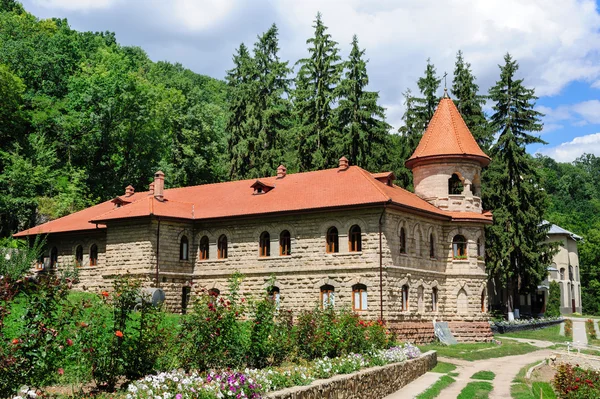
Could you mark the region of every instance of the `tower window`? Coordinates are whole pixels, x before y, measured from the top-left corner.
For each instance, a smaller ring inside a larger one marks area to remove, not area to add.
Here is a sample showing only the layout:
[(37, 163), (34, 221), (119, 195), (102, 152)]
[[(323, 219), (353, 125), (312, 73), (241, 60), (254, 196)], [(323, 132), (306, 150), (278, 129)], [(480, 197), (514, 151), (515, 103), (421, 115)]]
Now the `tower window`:
[(186, 236), (182, 236), (180, 242), (180, 260), (182, 260), (187, 261), (189, 257), (189, 244), (188, 239)]
[(339, 252), (339, 242), (338, 231), (336, 227), (330, 227), (327, 232), (326, 243), (326, 252), (329, 253), (335, 253)]
[(400, 243), (400, 253), (402, 254), (406, 254), (407, 250), (406, 245), (406, 236), (404, 227), (403, 226), (400, 230), (400, 239), (399, 237)]
[(456, 235), (453, 239), (453, 258), (456, 259), (467, 259), (467, 242), (464, 236), (460, 235)]
[(359, 226), (358, 225), (354, 225), (350, 228), (349, 235), (349, 251), (352, 252), (358, 252), (362, 251), (362, 247), (361, 230)]
[(406, 284), (402, 286), (402, 311), (408, 311), (409, 307), (409, 288)]
[(265, 231), (265, 232), (261, 233), (259, 241), (259, 256), (262, 257), (269, 257), (270, 255), (270, 235), (269, 233)]
[(218, 250), (217, 255), (218, 259), (226, 259), (228, 255), (228, 247), (227, 249), (228, 244), (226, 235), (222, 234), (219, 238), (218, 243)]
[(289, 231), (285, 230), (280, 233), (280, 256), (287, 256), (291, 255), (291, 235)]
[(434, 235), (432, 234), (430, 234), (429, 243), (429, 254), (430, 258), (435, 258), (435, 244)]
[(477, 241), (477, 255), (478, 257), (482, 257), (483, 255), (483, 250), (481, 238), (478, 238)]
[(462, 194), (463, 190), (464, 189), (463, 184), (460, 178), (457, 174), (452, 174), (451, 178), (448, 180), (448, 184), (449, 194), (452, 195), (458, 195)]
[(200, 241), (199, 250), (199, 256), (201, 260), (204, 260), (209, 259), (209, 240), (207, 236), (203, 236)]
[(93, 244), (90, 249), (90, 266), (97, 266), (98, 260), (98, 248), (96, 244)]

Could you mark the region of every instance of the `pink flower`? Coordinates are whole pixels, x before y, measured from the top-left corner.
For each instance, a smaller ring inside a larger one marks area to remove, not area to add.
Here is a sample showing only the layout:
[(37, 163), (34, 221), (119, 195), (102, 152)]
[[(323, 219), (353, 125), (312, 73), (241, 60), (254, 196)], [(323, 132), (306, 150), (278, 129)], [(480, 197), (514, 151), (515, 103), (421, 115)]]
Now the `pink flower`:
[(63, 375), (64, 374), (64, 370), (63, 368), (59, 368), (57, 371), (59, 375)]
[(67, 339), (66, 342), (66, 343), (68, 346), (72, 346), (73, 345), (73, 341), (71, 339)]

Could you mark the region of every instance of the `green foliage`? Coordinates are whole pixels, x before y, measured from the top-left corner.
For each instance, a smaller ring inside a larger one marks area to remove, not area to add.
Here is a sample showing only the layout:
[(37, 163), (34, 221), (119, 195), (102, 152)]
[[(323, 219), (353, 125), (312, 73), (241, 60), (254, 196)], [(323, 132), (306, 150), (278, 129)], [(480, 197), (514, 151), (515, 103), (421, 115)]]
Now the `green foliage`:
[(340, 155), (333, 152), (335, 143), (339, 138), (333, 115), (333, 104), (339, 97), (338, 90), (344, 65), (341, 61), (337, 44), (332, 38), (318, 13), (313, 26), (315, 30), (314, 37), (307, 39), (309, 57), (300, 60), (296, 63), (299, 67), (295, 82), (295, 88), (292, 94), (294, 109), (294, 124), (293, 133), (296, 138), (295, 147), (297, 152), (299, 170), (304, 171), (321, 169), (335, 166)]
[(339, 85), (339, 104), (335, 111), (341, 137), (337, 145), (336, 153), (345, 155), (352, 165), (357, 165), (371, 171), (379, 171), (386, 162), (388, 154), (387, 146), (390, 127), (385, 121), (385, 109), (378, 104), (379, 93), (365, 90), (369, 82), (364, 56), (365, 50), (359, 49), (358, 40), (355, 34), (351, 43), (352, 47), (349, 60), (345, 62), (345, 74)]
[(493, 388), (492, 384), (488, 382), (469, 382), (467, 385), (460, 393), (457, 397), (457, 399), (488, 399), (489, 395)]
[(549, 317), (559, 317), (561, 313), (560, 312), (560, 295), (561, 297), (560, 287), (559, 283), (555, 281), (551, 281), (549, 285), (549, 292), (545, 315)]
[(518, 298), (519, 292), (529, 292), (537, 288), (538, 284), (546, 278), (548, 265), (554, 252), (554, 245), (545, 242), (547, 232), (551, 226), (543, 223), (546, 200), (545, 190), (541, 190), (539, 173), (531, 156), (526, 153), (526, 145), (544, 142), (539, 138), (529, 133), (541, 131), (540, 113), (534, 110), (535, 100), (534, 90), (524, 87), (522, 79), (516, 79), (515, 75), (519, 66), (507, 53), (504, 65), (500, 67), (501, 73), (500, 80), (490, 90), (490, 99), (495, 102), (491, 123), (492, 129), (500, 135), (491, 150), (492, 162), (485, 173), (484, 181), (483, 200), (487, 207), (494, 210), (494, 223), (486, 228), (486, 265), (488, 274), (501, 286), (508, 289), (506, 304), (509, 313), (515, 308), (514, 298)]
[(475, 77), (472, 73), (471, 68), (471, 64), (464, 61), (463, 54), (459, 49), (457, 54), (451, 92), (454, 98), (455, 104), (466, 124), (481, 148), (486, 152), (490, 147), (493, 140), (493, 134), (489, 126), (482, 108), (486, 101), (486, 97), (478, 94), (479, 87), (475, 82)]

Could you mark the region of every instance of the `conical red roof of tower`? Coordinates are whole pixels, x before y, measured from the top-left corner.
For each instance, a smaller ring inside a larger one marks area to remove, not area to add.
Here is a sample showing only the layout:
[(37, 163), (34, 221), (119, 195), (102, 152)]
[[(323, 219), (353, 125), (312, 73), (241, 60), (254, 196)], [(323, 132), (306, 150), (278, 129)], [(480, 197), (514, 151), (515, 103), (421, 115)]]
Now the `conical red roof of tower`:
[(406, 162), (406, 166), (411, 168), (417, 163), (423, 160), (431, 160), (441, 158), (469, 158), (479, 162), (483, 167), (490, 163), (490, 158), (483, 152), (472, 135), (452, 100), (447, 97), (443, 97), (440, 101), (434, 114), (414, 153)]

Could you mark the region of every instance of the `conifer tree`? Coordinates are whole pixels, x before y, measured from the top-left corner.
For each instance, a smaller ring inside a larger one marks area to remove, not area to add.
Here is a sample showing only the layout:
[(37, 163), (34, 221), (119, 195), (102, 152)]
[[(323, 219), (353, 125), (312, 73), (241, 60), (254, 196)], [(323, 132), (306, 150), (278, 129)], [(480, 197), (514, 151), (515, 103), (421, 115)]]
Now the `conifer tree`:
[(553, 252), (551, 244), (544, 243), (550, 225), (542, 223), (545, 206), (545, 193), (539, 185), (539, 177), (532, 157), (526, 153), (525, 145), (543, 142), (540, 138), (531, 134), (541, 130), (540, 113), (534, 110), (536, 97), (533, 90), (525, 87), (522, 79), (516, 79), (515, 75), (519, 65), (507, 54), (504, 59), (506, 63), (500, 67), (501, 72), (500, 79), (490, 90), (489, 95), (494, 102), (491, 126), (499, 136), (491, 151), (492, 162), (486, 173), (486, 184), (484, 194), (484, 202), (488, 208), (493, 209), (494, 223), (486, 229), (486, 262), (488, 273), (503, 288), (507, 289), (507, 310), (512, 313), (518, 306), (519, 293), (530, 292), (547, 276), (547, 268)]
[(428, 59), (424, 77), (418, 79), (417, 84), (421, 93), (422, 97), (414, 99), (415, 103), (415, 107), (421, 125), (420, 128), (422, 133), (425, 131), (431, 119), (440, 100), (440, 98), (437, 94), (440, 86), (441, 78), (436, 76), (436, 70), (430, 59)]
[(404, 125), (398, 129), (399, 137), (398, 141), (400, 165), (395, 170), (397, 177), (397, 184), (407, 189), (412, 186), (412, 172), (404, 166), (404, 162), (410, 157), (415, 150), (424, 132), (422, 123), (419, 116), (416, 106), (416, 102), (411, 90), (407, 89), (403, 94), (404, 100), (404, 104), (406, 108), (402, 118)]
[(295, 88), (293, 96), (295, 120), (295, 132), (299, 169), (303, 171), (326, 168), (336, 164), (340, 154), (335, 154), (332, 147), (336, 140), (337, 133), (332, 107), (337, 98), (337, 88), (339, 84), (343, 67), (337, 44), (331, 37), (322, 21), (320, 12), (318, 13), (314, 24), (315, 32), (314, 37), (307, 40), (308, 49), (310, 56), (297, 62), (300, 67), (295, 82)]
[(385, 109), (378, 104), (379, 93), (365, 90), (369, 82), (366, 66), (367, 61), (363, 59), (365, 51), (359, 48), (357, 35), (354, 35), (349, 59), (345, 64), (346, 73), (344, 79), (340, 82), (339, 91), (340, 98), (338, 108), (336, 109), (337, 121), (342, 136), (340, 142), (338, 154), (346, 155), (351, 164), (358, 165), (369, 170), (378, 171), (386, 161), (386, 141), (388, 134), (389, 126), (385, 121)]
[(453, 82), (451, 90), (456, 105), (466, 124), (481, 148), (485, 151), (489, 150), (493, 137), (482, 108), (486, 98), (478, 94), (479, 87), (475, 82), (475, 77), (472, 73), (470, 63), (465, 63), (462, 51), (459, 50), (457, 54), (456, 59)]
[(254, 62), (246, 46), (242, 43), (237, 50), (235, 55), (233, 56), (234, 68), (228, 71), (226, 78), (229, 88), (229, 118), (227, 122), (226, 130), (228, 134), (228, 150), (230, 165), (229, 177), (233, 179), (246, 177), (253, 167), (249, 154), (253, 153), (255, 144), (252, 136), (249, 117), (251, 98), (252, 83), (254, 78)]

